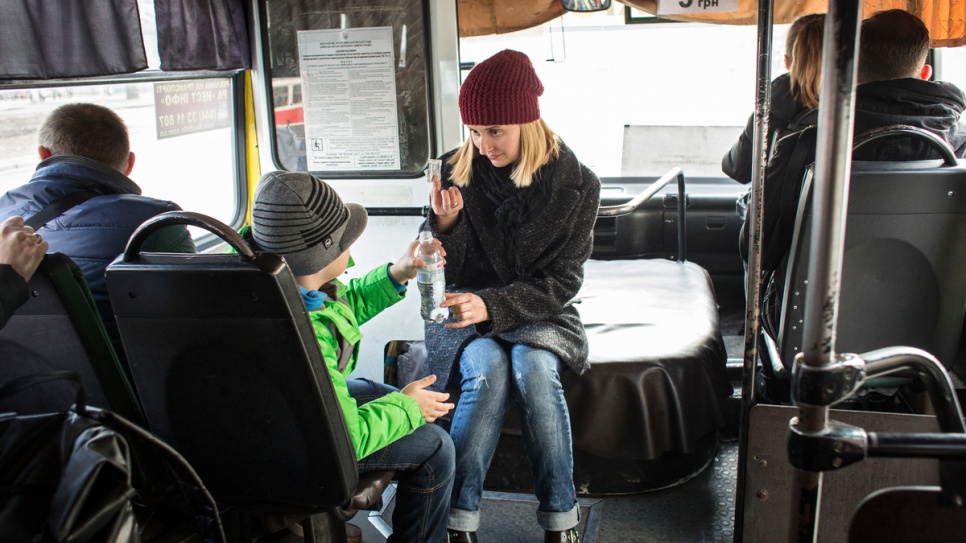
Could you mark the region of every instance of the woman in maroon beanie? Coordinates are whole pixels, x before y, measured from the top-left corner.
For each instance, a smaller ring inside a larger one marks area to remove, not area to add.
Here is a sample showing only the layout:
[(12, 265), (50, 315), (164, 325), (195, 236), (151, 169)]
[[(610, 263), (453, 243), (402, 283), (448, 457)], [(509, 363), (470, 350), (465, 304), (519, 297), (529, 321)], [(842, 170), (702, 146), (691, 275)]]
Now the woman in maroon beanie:
[(444, 376), (458, 362), (461, 394), (450, 431), (456, 448), (457, 463), (448, 534), (448, 542), (476, 542), (483, 483), (511, 399), (517, 405), (539, 505), (537, 519), (549, 542), (577, 542), (578, 509), (573, 479), (573, 455), (569, 416), (560, 380), (560, 371), (586, 372), (588, 343), (578, 314), (572, 302), (582, 283), (584, 262), (590, 257), (600, 189), (598, 177), (580, 162), (540, 117), (538, 98), (544, 90), (527, 55), (507, 49), (478, 64), (467, 77), (459, 94), (460, 115), (471, 136), (460, 148), (443, 156), (442, 179), (433, 179), (432, 211), (423, 228), (431, 228), (446, 249), (447, 296), (442, 306), (451, 308), (452, 318), (445, 326), (427, 324), (428, 364)]

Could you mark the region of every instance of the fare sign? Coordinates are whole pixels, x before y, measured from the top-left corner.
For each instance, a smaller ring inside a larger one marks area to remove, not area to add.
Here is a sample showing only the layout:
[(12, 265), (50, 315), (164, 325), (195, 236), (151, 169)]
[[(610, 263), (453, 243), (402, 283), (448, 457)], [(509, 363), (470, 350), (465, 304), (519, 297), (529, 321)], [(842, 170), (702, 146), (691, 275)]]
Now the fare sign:
[(229, 101), (230, 80), (224, 79), (207, 79), (187, 81), (159, 82), (154, 84), (155, 107), (157, 138), (161, 139), (224, 128), (231, 125)]
[(690, 15), (695, 14), (715, 12), (738, 12), (738, 0), (658, 0), (658, 15), (673, 15), (686, 14)]

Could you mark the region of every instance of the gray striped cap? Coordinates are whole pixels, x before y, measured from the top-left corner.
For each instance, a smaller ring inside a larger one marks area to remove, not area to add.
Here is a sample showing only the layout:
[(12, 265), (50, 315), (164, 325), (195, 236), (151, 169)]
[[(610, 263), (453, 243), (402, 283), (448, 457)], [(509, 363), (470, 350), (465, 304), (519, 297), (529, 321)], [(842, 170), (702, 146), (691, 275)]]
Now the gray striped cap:
[(276, 171), (264, 175), (255, 194), (252, 215), (252, 235), (259, 249), (266, 252), (276, 253), (285, 258), (294, 275), (301, 276), (314, 274), (332, 262), (347, 249), (363, 232), (367, 223), (366, 209), (357, 204), (344, 204), (339, 196), (329, 185), (308, 173)]

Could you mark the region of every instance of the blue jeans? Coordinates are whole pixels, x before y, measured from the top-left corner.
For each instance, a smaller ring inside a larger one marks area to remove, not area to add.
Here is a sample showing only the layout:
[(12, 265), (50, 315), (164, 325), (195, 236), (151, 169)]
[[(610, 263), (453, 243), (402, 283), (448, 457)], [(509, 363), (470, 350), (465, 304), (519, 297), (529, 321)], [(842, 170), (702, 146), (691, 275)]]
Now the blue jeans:
[(562, 364), (552, 352), (517, 344), (505, 347), (491, 338), (481, 338), (473, 341), (465, 348), (460, 358), (461, 382), (461, 396), (454, 416), (451, 433), (456, 449), (456, 478), (448, 527), (455, 530), (477, 531), (480, 523), (479, 505), (482, 495), (484, 478), (495, 450), (511, 395), (517, 405), (521, 419), (523, 439), (535, 485), (535, 494), (540, 503), (537, 513), (538, 523), (545, 530), (560, 531), (575, 527), (578, 521), (576, 495), (573, 480), (573, 459), (571, 426), (559, 376)]
[[(396, 470), (395, 479), (398, 483), (392, 522), (394, 532), (388, 541), (392, 543), (441, 543), (445, 541), (447, 515), (452, 491), (454, 468), (454, 449), (451, 439), (444, 430), (435, 424), (425, 424), (410, 434), (395, 441), (358, 461), (359, 473), (383, 470)], [(361, 379), (348, 379), (347, 384), (349, 393), (360, 405), (397, 390), (390, 386)]]

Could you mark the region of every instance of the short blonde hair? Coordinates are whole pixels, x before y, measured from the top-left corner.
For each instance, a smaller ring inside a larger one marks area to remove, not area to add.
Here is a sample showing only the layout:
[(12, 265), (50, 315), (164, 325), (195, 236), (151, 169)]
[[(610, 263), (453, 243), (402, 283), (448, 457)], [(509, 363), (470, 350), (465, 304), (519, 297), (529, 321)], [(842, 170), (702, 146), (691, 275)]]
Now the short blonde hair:
[[(535, 121), (520, 125), (520, 133), (521, 143), (520, 156), (511, 172), (510, 177), (516, 187), (521, 188), (530, 186), (537, 171), (552, 159), (559, 156), (560, 150), (559, 139), (541, 117)], [(468, 186), (472, 179), (472, 167), (474, 159), (479, 155), (478, 150), (469, 137), (448, 161), (453, 167), (451, 178), (454, 184), (460, 187)]]

